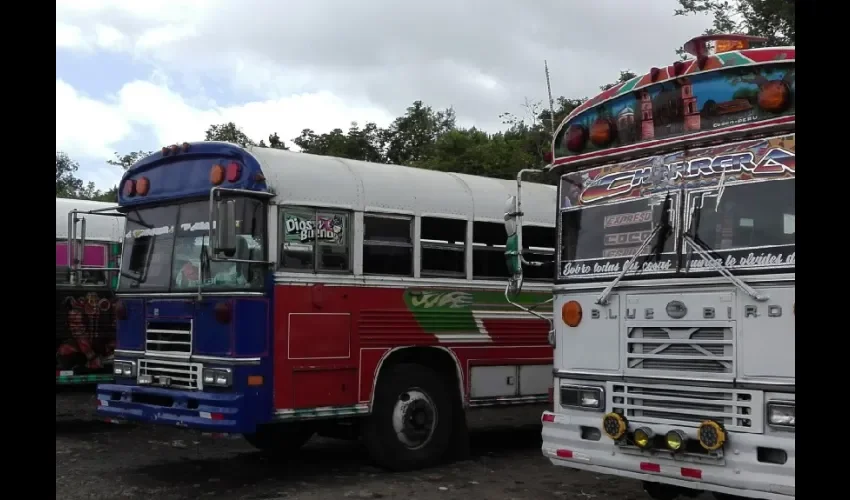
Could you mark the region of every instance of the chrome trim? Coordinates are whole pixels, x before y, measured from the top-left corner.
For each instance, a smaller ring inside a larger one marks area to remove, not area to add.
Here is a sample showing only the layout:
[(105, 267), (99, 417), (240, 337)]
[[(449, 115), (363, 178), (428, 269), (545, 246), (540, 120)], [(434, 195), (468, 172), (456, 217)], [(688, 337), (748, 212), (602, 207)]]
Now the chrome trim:
[(281, 409), (275, 410), (274, 417), (275, 420), (285, 420), (289, 421), (312, 420), (327, 419), (345, 417), (352, 417), (368, 415), (370, 411), (368, 404), (364, 403), (347, 406), (338, 406), (320, 407), (305, 409)]
[(560, 378), (605, 382), (610, 381), (632, 383), (657, 383), (661, 381), (672, 384), (704, 387), (731, 388), (780, 392), (786, 392), (795, 393), (795, 383), (766, 381), (720, 381), (716, 379), (706, 379), (691, 377), (676, 378), (668, 376), (666, 377), (645, 375), (638, 377), (631, 376), (627, 377), (621, 374), (610, 374), (593, 372), (560, 370), (553, 367), (553, 377)]
[(478, 408), (500, 406), (513, 406), (531, 404), (549, 403), (548, 394), (546, 395), (525, 396), (517, 397), (498, 397), (490, 398), (470, 399), (468, 404), (469, 408)]
[(140, 357), (144, 355), (144, 351), (133, 350), (119, 349), (115, 349), (114, 352), (115, 355), (119, 355), (136, 357)]
[[(186, 293), (182, 292), (176, 293), (159, 292), (141, 293), (128, 293), (116, 292), (116, 296), (120, 298), (196, 298), (198, 293)], [(265, 296), (265, 292), (252, 292), (238, 291), (228, 292), (205, 292), (203, 296)]]
[(231, 358), (214, 356), (194, 355), (190, 358), (194, 361), (208, 362), (229, 365), (260, 365), (262, 358), (258, 357), (244, 358)]
[[(649, 278), (638, 280), (631, 280), (621, 283), (619, 290), (631, 288), (641, 288), (671, 286), (694, 286), (717, 285), (728, 285), (728, 281), (721, 277), (690, 277), (686, 278)], [(607, 284), (603, 281), (589, 283), (585, 282), (565, 283), (554, 284), (553, 289), (554, 294), (573, 292), (577, 290), (602, 290)], [(741, 277), (747, 282), (766, 283), (771, 282), (795, 282), (795, 273), (789, 273)]]

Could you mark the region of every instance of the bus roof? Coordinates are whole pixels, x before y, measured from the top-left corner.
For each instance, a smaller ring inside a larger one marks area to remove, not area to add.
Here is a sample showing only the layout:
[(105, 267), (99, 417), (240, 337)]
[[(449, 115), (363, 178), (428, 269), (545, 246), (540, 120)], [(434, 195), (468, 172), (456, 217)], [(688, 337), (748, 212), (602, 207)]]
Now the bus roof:
[[(123, 242), (124, 217), (97, 215), (86, 216), (86, 241)], [(83, 212), (115, 207), (115, 203), (111, 203), (74, 199), (56, 198), (56, 239), (68, 239), (68, 214), (74, 209)]]
[[(552, 168), (570, 165), (569, 171), (585, 164), (639, 157), (658, 151), (680, 149), (684, 147), (764, 130), (793, 130), (795, 109), (795, 47), (747, 48), (745, 41), (740, 41), (740, 49), (711, 54), (700, 48), (698, 57), (651, 69), (647, 73), (617, 84), (581, 104), (563, 120), (556, 131), (552, 145)], [(741, 39), (754, 38), (738, 35), (714, 35), (695, 38), (686, 44), (704, 46), (707, 41), (728, 38), (736, 43)]]
[[(331, 206), (360, 211), (401, 213), (424, 216), (451, 216), (466, 219), (469, 213), (475, 221), (503, 222), (507, 197), (516, 194), (516, 182), (476, 176), (300, 153), (268, 148), (253, 147), (248, 149), (260, 162), (269, 185), (277, 194), (278, 203)], [(556, 198), (556, 187), (523, 182), (523, 207), (526, 223), (539, 225), (554, 226), (554, 212), (552, 208)]]
[[(239, 180), (221, 182), (222, 187), (272, 192), (276, 203), (333, 207), (350, 210), (395, 213), (413, 215), (456, 217), (478, 221), (503, 222), (506, 198), (516, 194), (516, 182), (475, 176), (308, 154), (270, 148), (254, 147), (242, 148), (233, 143), (211, 142), (184, 143), (181, 147), (165, 148), (138, 162), (126, 172), (119, 186), (119, 204), (129, 206), (191, 197), (208, 196), (211, 188), (210, 171), (216, 165), (236, 164), (240, 171)], [(534, 225), (555, 226), (556, 190), (554, 186), (523, 182), (524, 222)], [(128, 195), (125, 184), (143, 178), (147, 179), (150, 191), (144, 196)]]

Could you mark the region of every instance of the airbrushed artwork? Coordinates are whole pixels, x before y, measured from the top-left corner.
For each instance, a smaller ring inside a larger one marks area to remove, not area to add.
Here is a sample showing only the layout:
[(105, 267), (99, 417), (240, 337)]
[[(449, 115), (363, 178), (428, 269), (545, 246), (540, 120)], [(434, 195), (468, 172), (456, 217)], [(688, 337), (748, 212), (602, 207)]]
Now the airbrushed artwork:
[(86, 292), (57, 290), (57, 308), (56, 329), (57, 347), (56, 356), (57, 372), (69, 372), (73, 374), (80, 374), (100, 371), (111, 360), (115, 347), (115, 330), (114, 299), (110, 291), (94, 291)]
[[(766, 65), (764, 66), (735, 68), (721, 72), (710, 72), (707, 66), (703, 72), (691, 75), (687, 69), (681, 77), (665, 81), (667, 69), (656, 79), (662, 83), (652, 84), (650, 75), (639, 77), (614, 88), (609, 95), (595, 97), (596, 101), (611, 99), (583, 114), (586, 104), (574, 110), (575, 118), (560, 130), (555, 142), (555, 159), (699, 132), (708, 132), (724, 127), (793, 115), (795, 111), (795, 70), (784, 65)], [(717, 58), (721, 60), (734, 56), (720, 54)], [(728, 61), (725, 66), (734, 65), (735, 61)], [(734, 54), (738, 59), (745, 56)]]
[(688, 214), (700, 203), (699, 223), (694, 226), (698, 238), (709, 243), (714, 252), (710, 260), (684, 255), (684, 266), (677, 265), (679, 248), (675, 238), (654, 238), (628, 271), (638, 273), (709, 272), (718, 262), (729, 268), (750, 269), (768, 269), (795, 266), (795, 232), (794, 183), (796, 168), (796, 150), (795, 133), (769, 138), (752, 140), (652, 157), (584, 170), (563, 176), (561, 181), (560, 206), (563, 228), (561, 277), (566, 278), (586, 278), (616, 275), (649, 238), (661, 219), (661, 206), (669, 202), (671, 231), (685, 229), (679, 215), (682, 207), (689, 207)]

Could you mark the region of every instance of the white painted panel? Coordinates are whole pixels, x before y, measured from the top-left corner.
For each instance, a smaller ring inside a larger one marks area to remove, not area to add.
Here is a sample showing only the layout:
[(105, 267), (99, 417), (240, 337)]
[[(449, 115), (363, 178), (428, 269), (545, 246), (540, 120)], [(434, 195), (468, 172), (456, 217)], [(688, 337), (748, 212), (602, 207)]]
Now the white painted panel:
[(769, 300), (762, 302), (756, 301), (746, 294), (739, 293), (741, 325), (738, 342), (739, 356), (739, 379), (758, 378), (793, 382), (795, 378), (795, 315), (793, 311), (795, 302), (795, 287), (758, 287), (759, 291), (768, 296)]
[(512, 397), (517, 395), (519, 384), (517, 378), (518, 373), (517, 366), (512, 365), (510, 366), (473, 366), (470, 370), (470, 398)]
[(553, 378), (552, 365), (524, 365), (519, 367), (519, 396), (544, 395), (548, 395), (548, 389), (553, 385)]

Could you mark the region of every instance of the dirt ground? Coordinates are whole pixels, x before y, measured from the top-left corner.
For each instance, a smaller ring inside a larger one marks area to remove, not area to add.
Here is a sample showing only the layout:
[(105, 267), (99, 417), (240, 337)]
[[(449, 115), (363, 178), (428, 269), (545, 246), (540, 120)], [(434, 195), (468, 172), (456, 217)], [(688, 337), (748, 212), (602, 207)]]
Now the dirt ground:
[(185, 499), (189, 498), (244, 499), (355, 499), (396, 498), (430, 500), (465, 499), (555, 499), (612, 500), (647, 499), (638, 482), (596, 475), (553, 466), (540, 455), (540, 426), (511, 429), (475, 430), (472, 434), (472, 457), (468, 460), (412, 473), (388, 473), (371, 465), (359, 443), (314, 437), (297, 456), (287, 461), (276, 461), (256, 451), (240, 438), (215, 438), (176, 428), (110, 424), (99, 421), (94, 414), (95, 401), (91, 391), (56, 392), (56, 498), (65, 500), (84, 499)]

